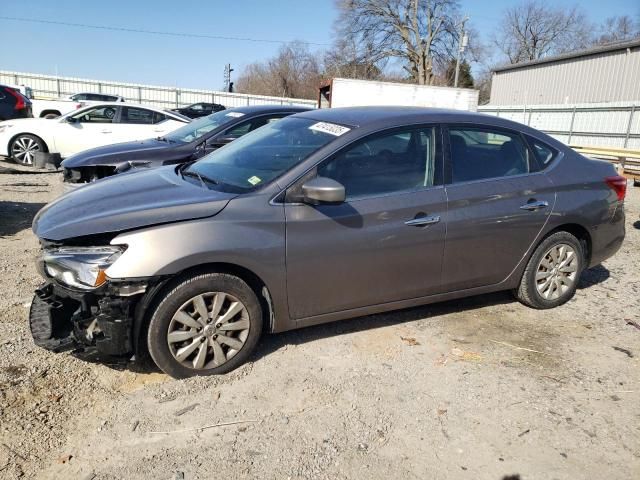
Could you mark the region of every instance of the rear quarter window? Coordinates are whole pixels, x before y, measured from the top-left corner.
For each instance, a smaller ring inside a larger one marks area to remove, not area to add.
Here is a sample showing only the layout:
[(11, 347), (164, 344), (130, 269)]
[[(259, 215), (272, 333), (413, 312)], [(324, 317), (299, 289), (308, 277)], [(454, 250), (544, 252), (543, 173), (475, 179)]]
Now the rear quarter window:
[(527, 140), (529, 144), (540, 169), (544, 169), (548, 167), (558, 155), (558, 150), (534, 138), (527, 136)]

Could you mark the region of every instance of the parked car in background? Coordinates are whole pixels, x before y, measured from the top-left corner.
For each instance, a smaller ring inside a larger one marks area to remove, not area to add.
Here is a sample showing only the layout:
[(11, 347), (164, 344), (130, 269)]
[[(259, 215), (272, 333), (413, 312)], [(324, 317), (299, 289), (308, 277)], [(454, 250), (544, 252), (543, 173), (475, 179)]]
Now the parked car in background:
[(195, 103), (185, 107), (178, 108), (171, 110), (186, 116), (190, 118), (197, 118), (209, 115), (211, 114), (225, 109), (224, 105), (213, 103), (209, 103), (202, 102), (198, 103)]
[(0, 121), (19, 118), (27, 118), (32, 117), (32, 106), (31, 101), (19, 92), (10, 86), (0, 85)]
[(304, 107), (268, 105), (266, 106), (250, 106), (224, 110), (196, 120), (166, 135), (139, 141), (114, 144), (83, 151), (66, 159), (62, 162), (65, 184), (70, 187), (79, 185), (134, 168), (146, 168), (195, 160), (235, 139), (264, 125), (289, 115), (309, 110)]
[(26, 165), (33, 164), (34, 154), (38, 152), (57, 153), (63, 158), (87, 149), (108, 144), (163, 135), (189, 122), (191, 120), (174, 112), (167, 112), (151, 107), (122, 103), (101, 103), (73, 111), (57, 119), (23, 119), (0, 122), (0, 156), (10, 157), (17, 162)]
[(511, 290), (523, 304), (539, 309), (558, 307), (573, 297), (582, 271), (614, 255), (623, 242), (625, 181), (608, 162), (587, 159), (546, 134), (500, 117), (402, 106), (311, 110), (271, 123), (191, 164), (162, 167), (88, 185), (60, 198), (37, 213), (32, 227), (44, 248), (37, 264), (46, 283), (36, 291), (28, 318), (35, 343), (50, 350), (81, 349), (101, 355), (150, 356), (163, 371), (174, 377), (225, 373), (241, 364), (251, 355), (263, 331), (278, 332), (342, 319), (501, 290)]
[(72, 101), (77, 102), (125, 102), (125, 100), (122, 96), (98, 93), (78, 93), (76, 94), (70, 95), (66, 98)]
[(33, 116), (37, 118), (56, 118), (73, 110), (92, 104), (102, 102), (125, 102), (124, 98), (116, 95), (89, 93), (79, 93), (70, 95), (57, 99), (33, 99), (32, 88), (21, 86), (21, 90), (25, 92), (24, 95), (31, 99), (33, 106)]

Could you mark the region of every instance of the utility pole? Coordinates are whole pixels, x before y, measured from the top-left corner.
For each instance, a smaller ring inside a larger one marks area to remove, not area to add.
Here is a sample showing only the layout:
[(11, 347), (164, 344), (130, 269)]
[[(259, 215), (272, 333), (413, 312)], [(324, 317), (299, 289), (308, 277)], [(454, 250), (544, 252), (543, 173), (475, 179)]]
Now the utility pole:
[(454, 87), (458, 87), (460, 65), (461, 61), (461, 57), (465, 49), (468, 44), (468, 37), (464, 29), (465, 24), (468, 20), (468, 16), (465, 16), (461, 23), (456, 64), (455, 72)]
[(226, 92), (231, 92), (233, 84), (233, 82), (231, 82), (231, 73), (235, 70), (231, 68), (231, 64), (227, 64), (225, 67), (224, 72), (224, 87)]

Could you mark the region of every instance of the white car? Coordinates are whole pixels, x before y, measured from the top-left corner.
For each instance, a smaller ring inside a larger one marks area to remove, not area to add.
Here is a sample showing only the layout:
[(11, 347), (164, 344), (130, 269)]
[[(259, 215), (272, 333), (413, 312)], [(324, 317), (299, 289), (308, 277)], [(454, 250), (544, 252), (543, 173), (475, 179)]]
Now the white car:
[(115, 143), (159, 137), (190, 122), (190, 119), (177, 113), (135, 104), (109, 102), (91, 105), (68, 113), (59, 118), (51, 119), (32, 118), (28, 119), (19, 119), (0, 122), (0, 156), (10, 157), (20, 164), (32, 165), (35, 152), (58, 153), (63, 158), (87, 149)]

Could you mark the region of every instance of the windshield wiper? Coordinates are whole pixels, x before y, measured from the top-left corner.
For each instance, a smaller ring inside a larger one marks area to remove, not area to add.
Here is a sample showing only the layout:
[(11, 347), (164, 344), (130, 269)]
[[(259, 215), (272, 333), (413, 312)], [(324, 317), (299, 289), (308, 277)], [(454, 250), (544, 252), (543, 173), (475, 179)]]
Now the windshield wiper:
[(202, 186), (208, 188), (207, 184), (217, 185), (219, 182), (214, 179), (210, 178), (195, 171), (187, 170), (181, 170), (181, 174), (183, 178), (188, 177), (197, 178), (201, 182)]
[(168, 143), (175, 143), (175, 141), (167, 138), (163, 136), (158, 136), (156, 139), (156, 140), (161, 141)]

